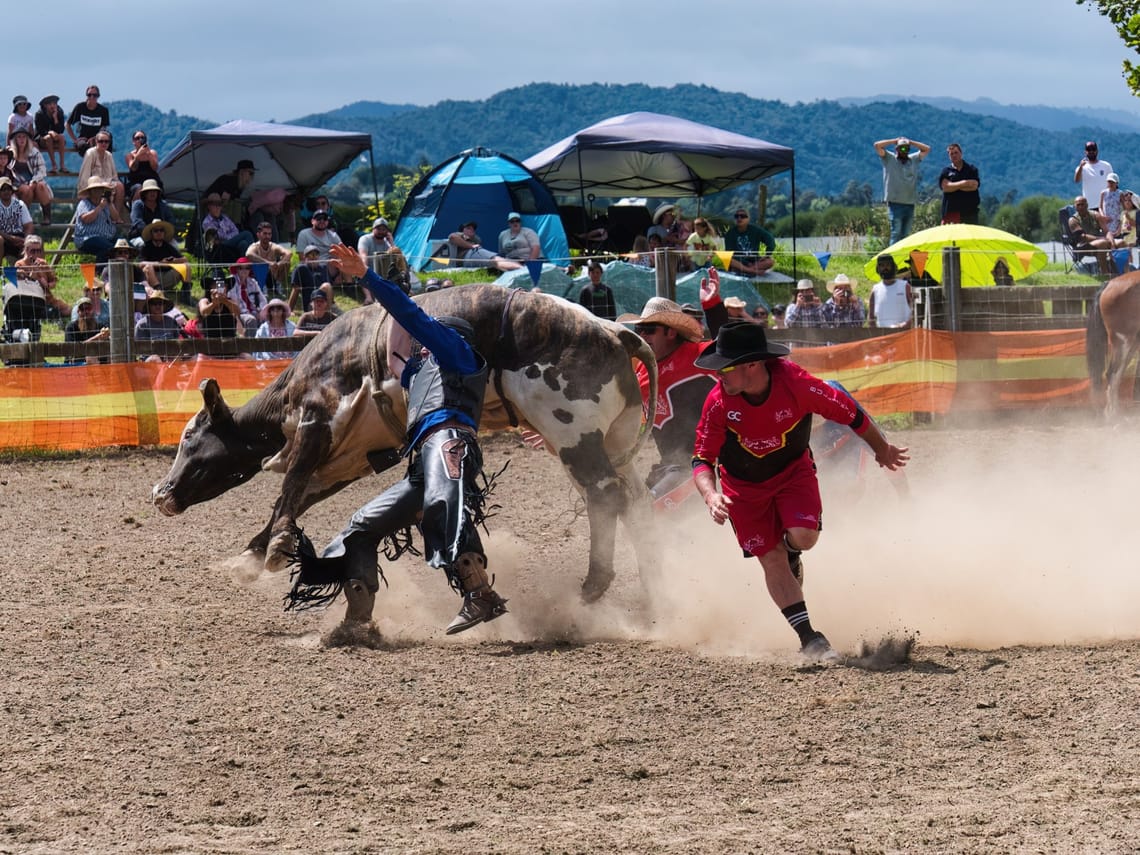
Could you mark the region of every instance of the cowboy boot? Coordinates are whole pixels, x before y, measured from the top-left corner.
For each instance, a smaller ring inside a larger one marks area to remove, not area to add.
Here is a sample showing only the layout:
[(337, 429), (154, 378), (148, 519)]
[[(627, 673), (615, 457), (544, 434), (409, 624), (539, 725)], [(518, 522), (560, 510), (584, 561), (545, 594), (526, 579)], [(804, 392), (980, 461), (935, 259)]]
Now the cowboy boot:
[(458, 613), (446, 629), (446, 635), (455, 634), (466, 630), (482, 622), (489, 621), (507, 612), (506, 601), (493, 591), (485, 569), (486, 560), (481, 554), (469, 552), (459, 556), (451, 568), (463, 594), (463, 604)]
[(371, 590), (363, 580), (354, 578), (347, 580), (344, 584), (343, 591), (347, 604), (344, 620), (346, 623), (350, 622), (367, 623), (371, 621), (375, 600), (375, 591)]

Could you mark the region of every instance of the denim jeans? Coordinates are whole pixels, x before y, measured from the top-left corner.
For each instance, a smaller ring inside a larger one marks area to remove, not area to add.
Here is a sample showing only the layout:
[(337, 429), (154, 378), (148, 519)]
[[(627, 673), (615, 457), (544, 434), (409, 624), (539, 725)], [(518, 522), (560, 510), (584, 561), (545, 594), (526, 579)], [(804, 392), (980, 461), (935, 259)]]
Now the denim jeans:
[(894, 244), (909, 234), (913, 223), (915, 205), (911, 204), (888, 202), (888, 215), (890, 226), (889, 246)]

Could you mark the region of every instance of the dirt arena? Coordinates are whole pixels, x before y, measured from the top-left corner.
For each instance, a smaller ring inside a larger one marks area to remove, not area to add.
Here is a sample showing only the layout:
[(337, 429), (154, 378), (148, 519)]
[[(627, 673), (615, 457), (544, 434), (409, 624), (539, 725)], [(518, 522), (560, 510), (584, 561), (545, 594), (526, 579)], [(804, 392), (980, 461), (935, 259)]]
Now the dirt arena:
[[(626, 538), (619, 532), (618, 581), (601, 605), (584, 608), (575, 597), (585, 569), (587, 533), (579, 502), (555, 461), (505, 434), (485, 442), (489, 472), (511, 461), (494, 498), (503, 508), (489, 524), (488, 552), (510, 615), (457, 637), (441, 632), (459, 605), (440, 574), (409, 558), (389, 568), (377, 608), (382, 647), (323, 645), (344, 609), (294, 616), (281, 612), (284, 576), (260, 576), (232, 561), (267, 516), (280, 481), (268, 475), (175, 519), (162, 518), (148, 503), (150, 486), (169, 468), (172, 451), (121, 453), (71, 460), (0, 463), (0, 506), (7, 535), (0, 575), (3, 761), (0, 795), (0, 853), (568, 853), (1140, 851), (1140, 539), (1136, 426), (1108, 429), (1036, 417), (999, 428), (924, 429), (893, 435), (913, 453), (907, 501), (880, 471), (870, 472), (861, 502), (845, 480), (825, 485), (825, 534), (804, 561), (812, 619), (851, 660), (829, 668), (802, 663), (792, 633), (766, 595), (757, 564), (740, 558), (729, 533), (700, 514), (670, 518), (658, 533), (667, 554), (647, 600)], [(346, 491), (305, 515), (305, 528), (321, 544), (387, 479), (376, 479)], [(860, 668), (854, 657), (881, 638), (918, 638), (909, 662), (886, 670)]]

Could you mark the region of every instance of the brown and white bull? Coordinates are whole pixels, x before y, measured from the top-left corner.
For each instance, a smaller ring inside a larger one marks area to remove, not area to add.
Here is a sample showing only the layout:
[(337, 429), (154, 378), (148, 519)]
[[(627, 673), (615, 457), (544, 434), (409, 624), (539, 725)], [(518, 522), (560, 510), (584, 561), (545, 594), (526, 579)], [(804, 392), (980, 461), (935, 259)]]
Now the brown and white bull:
[[(280, 570), (294, 548), (293, 523), (306, 509), (359, 478), (395, 464), (404, 440), (405, 401), (398, 380), (399, 361), (391, 353), (408, 353), (407, 336), (380, 305), (373, 305), (348, 312), (313, 340), (273, 382), (244, 405), (230, 410), (215, 380), (202, 382), (203, 408), (187, 423), (170, 473), (152, 489), (152, 501), (162, 513), (173, 516), (236, 487), (263, 470), (284, 473), (281, 492), (267, 526), (250, 541), (245, 554), (263, 558), (266, 569)], [(422, 295), (416, 299), (428, 314), (464, 317), (475, 327), (475, 346), (492, 367), (480, 430), (503, 430), (515, 422), (540, 434), (584, 497), (590, 529), (589, 567), (581, 592), (588, 602), (602, 596), (612, 582), (616, 522), (621, 518), (634, 541), (642, 574), (652, 569), (651, 537), (644, 514), (649, 507), (643, 482), (633, 471), (633, 459), (649, 435), (653, 412), (646, 423), (633, 360), (647, 364), (655, 386), (648, 400), (656, 401), (656, 366), (652, 352), (639, 335), (551, 295), (509, 290), (493, 285), (470, 285)]]

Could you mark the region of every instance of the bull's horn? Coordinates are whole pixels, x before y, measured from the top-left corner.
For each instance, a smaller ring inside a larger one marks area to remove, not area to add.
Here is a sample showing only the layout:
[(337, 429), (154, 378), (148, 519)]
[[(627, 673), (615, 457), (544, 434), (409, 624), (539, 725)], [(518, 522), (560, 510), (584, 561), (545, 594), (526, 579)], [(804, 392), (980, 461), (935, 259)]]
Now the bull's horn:
[(203, 397), (205, 409), (213, 422), (217, 423), (226, 421), (232, 418), (231, 410), (222, 397), (219, 385), (214, 378), (208, 378), (200, 384), (199, 389)]

